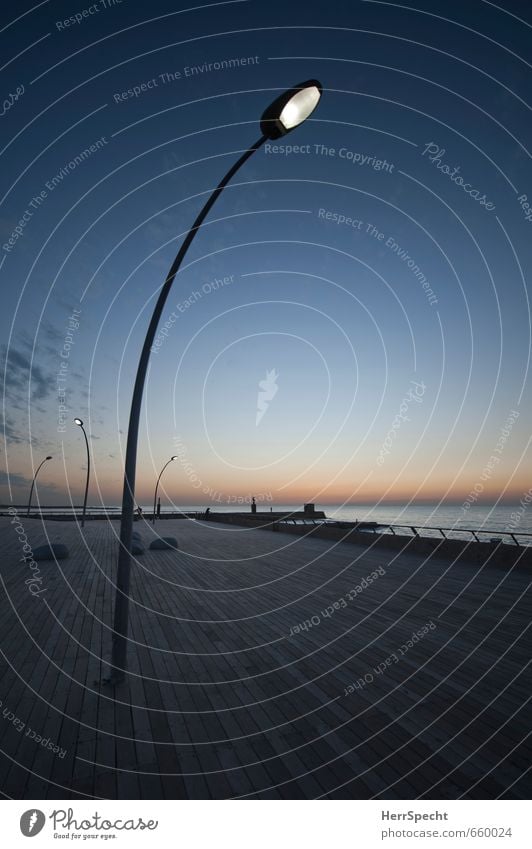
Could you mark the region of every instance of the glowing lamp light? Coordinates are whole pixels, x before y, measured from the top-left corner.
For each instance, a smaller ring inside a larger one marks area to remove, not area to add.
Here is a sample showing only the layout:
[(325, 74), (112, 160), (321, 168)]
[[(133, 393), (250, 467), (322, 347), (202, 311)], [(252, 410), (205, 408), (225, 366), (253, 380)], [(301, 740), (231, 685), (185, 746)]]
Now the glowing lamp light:
[(312, 79), (295, 86), (282, 94), (265, 110), (261, 119), (261, 131), (268, 139), (276, 139), (282, 137), (305, 121), (314, 111), (320, 100), (322, 92), (322, 85), (318, 80)]

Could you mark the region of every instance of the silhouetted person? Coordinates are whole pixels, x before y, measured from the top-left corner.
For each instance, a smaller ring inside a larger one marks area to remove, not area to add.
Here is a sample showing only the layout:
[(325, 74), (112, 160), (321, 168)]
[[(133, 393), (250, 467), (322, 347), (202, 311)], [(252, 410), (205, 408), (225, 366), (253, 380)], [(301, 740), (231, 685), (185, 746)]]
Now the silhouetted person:
[(256, 514), (257, 510), (256, 502), (254, 497), (252, 497), (251, 506), (251, 510), (252, 514)]
[(205, 511), (205, 519), (208, 520), (210, 515), (210, 507), (207, 507)]

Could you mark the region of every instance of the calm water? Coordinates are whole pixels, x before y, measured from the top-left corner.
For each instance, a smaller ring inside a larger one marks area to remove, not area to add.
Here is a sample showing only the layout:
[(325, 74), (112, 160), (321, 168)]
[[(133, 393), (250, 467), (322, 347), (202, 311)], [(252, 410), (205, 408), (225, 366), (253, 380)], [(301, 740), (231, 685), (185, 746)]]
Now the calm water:
[(330, 508), (330, 515), (346, 520), (355, 518), (386, 523), (454, 528), (483, 529), (493, 531), (508, 531), (526, 533), (532, 533), (532, 503), (523, 506), (518, 503), (494, 507), (473, 505), (467, 511), (463, 511), (460, 506), (449, 505), (445, 506), (421, 505), (400, 506), (382, 505), (376, 507), (372, 505), (339, 508), (334, 512), (335, 508)]
[[(346, 521), (362, 520), (377, 522), (384, 525), (391, 524), (423, 527), (430, 526), (455, 529), (453, 536), (471, 537), (459, 533), (461, 529), (468, 529), (490, 531), (494, 533), (508, 531), (518, 534), (532, 534), (532, 496), (528, 503), (524, 498), (521, 503), (500, 505), (495, 507), (487, 505), (471, 505), (469, 510), (463, 511), (459, 505), (448, 505), (436, 507), (432, 505), (340, 505), (316, 505), (316, 509), (323, 509), (328, 517)], [(275, 511), (288, 511), (301, 510), (303, 505), (272, 503), (257, 504), (258, 512), (268, 512), (271, 505)], [(212, 511), (223, 512), (246, 512), (250, 510), (249, 504), (231, 505), (214, 503), (210, 505)], [(198, 505), (162, 506), (162, 513), (180, 510), (184, 512), (204, 510), (209, 503)], [(43, 506), (43, 513), (66, 512), (64, 508), (47, 508)], [(118, 505), (113, 505), (106, 508), (111, 514), (120, 509)], [(142, 505), (145, 514), (151, 513), (152, 505)], [(426, 535), (440, 535), (436, 532), (425, 531)], [(103, 509), (95, 507), (87, 509)]]
[[(509, 531), (516, 533), (532, 533), (532, 501), (527, 504), (524, 500), (522, 504), (505, 504), (497, 507), (472, 505), (468, 511), (463, 511), (460, 506), (451, 505), (436, 507), (432, 505), (376, 505), (372, 504), (344, 506), (338, 505), (316, 505), (316, 509), (323, 509), (328, 517), (346, 521), (362, 520), (373, 521), (384, 524), (397, 524), (423, 526), (433, 526), (446, 528), (483, 530), (496, 532)], [(211, 504), (211, 510), (221, 512), (249, 511), (249, 504), (237, 505)], [(302, 509), (302, 505), (271, 503), (275, 511), (290, 511)], [(269, 512), (270, 503), (260, 503), (256, 506), (259, 512)], [(184, 511), (205, 509), (207, 504), (179, 508)], [(144, 508), (148, 512), (154, 509), (152, 505)], [(164, 513), (166, 508), (161, 508)]]

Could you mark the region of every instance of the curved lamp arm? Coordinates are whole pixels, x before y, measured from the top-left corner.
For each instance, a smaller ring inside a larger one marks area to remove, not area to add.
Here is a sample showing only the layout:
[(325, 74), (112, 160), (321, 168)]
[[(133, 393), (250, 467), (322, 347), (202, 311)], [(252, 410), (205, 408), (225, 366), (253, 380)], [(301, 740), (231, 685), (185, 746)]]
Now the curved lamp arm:
[(163, 473), (166, 468), (175, 458), (173, 455), (166, 463), (163, 467), (158, 477), (156, 484), (154, 496), (154, 500), (153, 515), (152, 523), (155, 524), (156, 506), (157, 494), (159, 483)]
[(112, 675), (108, 682), (115, 684), (123, 680), (125, 673), (127, 641), (131, 552), (134, 506), (134, 493), (139, 425), (143, 392), (151, 348), (163, 310), (173, 282), (187, 252), (205, 218), (223, 190), (235, 174), (267, 139), (268, 135), (263, 135), (246, 150), (229, 170), (211, 194), (198, 215), (179, 249), (161, 290), (151, 319), (141, 353), (135, 381), (129, 420), (126, 448), (119, 549), (113, 630), (112, 667)]
[(30, 514), (31, 504), (33, 492), (38, 473), (46, 461), (53, 458), (50, 456), (46, 456), (41, 462), (38, 467), (33, 477), (28, 503), (26, 515), (28, 517)]
[(83, 509), (81, 526), (84, 528), (86, 511), (88, 492), (90, 473), (90, 453), (88, 440), (86, 432), (84, 428), (83, 421), (79, 419), (75, 419), (75, 423), (80, 427), (83, 433), (85, 439), (87, 460), (87, 471), (85, 488)]

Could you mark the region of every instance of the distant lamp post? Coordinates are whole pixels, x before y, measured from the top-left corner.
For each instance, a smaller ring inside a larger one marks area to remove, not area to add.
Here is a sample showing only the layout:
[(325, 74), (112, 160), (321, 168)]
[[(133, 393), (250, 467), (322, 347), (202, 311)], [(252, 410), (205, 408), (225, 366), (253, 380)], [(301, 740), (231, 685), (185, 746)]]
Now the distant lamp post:
[(38, 467), (33, 477), (28, 503), (26, 516), (30, 516), (30, 511), (33, 492), (37, 476), (41, 468), (45, 462), (52, 459), (52, 456), (46, 456), (43, 460)]
[(85, 521), (86, 510), (90, 473), (90, 454), (88, 441), (86, 433), (84, 428), (83, 421), (79, 418), (75, 418), (74, 423), (81, 428), (85, 439), (87, 458), (87, 471), (85, 489), (84, 501), (82, 517), (81, 526), (84, 527)]
[(157, 494), (159, 482), (166, 467), (173, 461), (177, 460), (178, 456), (174, 455), (169, 459), (163, 467), (158, 477), (156, 484), (154, 496), (153, 518), (152, 519), (153, 524), (155, 524), (156, 514)]
[(161, 316), (174, 279), (191, 244), (208, 213), (231, 179), (252, 155), (269, 139), (273, 140), (284, 136), (305, 121), (318, 105), (322, 92), (322, 86), (319, 81), (312, 79), (295, 86), (282, 94), (265, 110), (260, 121), (261, 137), (246, 150), (229, 170), (208, 198), (182, 243), (162, 287), (148, 327), (137, 370), (132, 399), (127, 434), (118, 562), (113, 626), (112, 673), (107, 683), (118, 684), (124, 679), (126, 668), (131, 550), (134, 513), (134, 498), (138, 434), (143, 391), (150, 353)]

